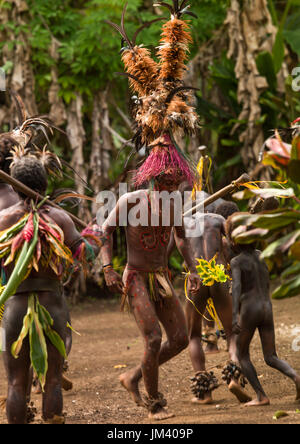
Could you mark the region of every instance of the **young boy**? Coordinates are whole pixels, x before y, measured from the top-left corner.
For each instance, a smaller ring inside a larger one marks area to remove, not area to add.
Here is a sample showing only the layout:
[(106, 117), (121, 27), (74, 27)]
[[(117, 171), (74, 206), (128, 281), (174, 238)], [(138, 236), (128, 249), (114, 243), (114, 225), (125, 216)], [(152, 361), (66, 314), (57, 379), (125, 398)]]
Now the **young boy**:
[(255, 244), (239, 245), (235, 244), (231, 236), (234, 228), (232, 215), (226, 222), (226, 233), (230, 243), (237, 254), (231, 261), (231, 265), (233, 284), (232, 292), (233, 304), (233, 332), (238, 335), (237, 341), (238, 355), (239, 361), (244, 375), (248, 380), (256, 393), (257, 398), (245, 404), (245, 406), (262, 406), (271, 404), (269, 399), (265, 393), (258, 379), (256, 371), (250, 359), (249, 348), (256, 329), (259, 331), (264, 357), (266, 364), (276, 369), (294, 381), (296, 388), (296, 400), (300, 400), (300, 376), (291, 368), (289, 364), (279, 359), (276, 352), (274, 324), (272, 305), (269, 295), (269, 275), (267, 266), (260, 258), (260, 252), (255, 249)]

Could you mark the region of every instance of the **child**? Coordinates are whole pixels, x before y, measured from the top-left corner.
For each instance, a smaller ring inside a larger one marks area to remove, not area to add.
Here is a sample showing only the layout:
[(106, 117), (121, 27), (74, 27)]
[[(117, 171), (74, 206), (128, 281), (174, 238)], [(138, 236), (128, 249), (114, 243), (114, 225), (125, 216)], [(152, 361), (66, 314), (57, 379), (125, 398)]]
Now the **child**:
[(257, 328), (259, 332), (264, 356), (266, 364), (276, 369), (293, 380), (296, 386), (296, 400), (300, 400), (300, 376), (285, 362), (279, 359), (276, 352), (274, 324), (272, 305), (269, 295), (269, 276), (268, 269), (265, 263), (260, 260), (260, 252), (255, 249), (255, 244), (239, 245), (235, 244), (231, 236), (234, 228), (232, 221), (233, 215), (226, 221), (226, 234), (230, 243), (238, 255), (232, 259), (231, 265), (233, 284), (232, 292), (233, 304), (233, 332), (238, 335), (237, 344), (239, 361), (243, 372), (256, 393), (257, 398), (245, 404), (245, 406), (262, 406), (271, 404), (269, 399), (265, 393), (258, 379), (256, 371), (250, 359), (249, 348), (252, 338)]

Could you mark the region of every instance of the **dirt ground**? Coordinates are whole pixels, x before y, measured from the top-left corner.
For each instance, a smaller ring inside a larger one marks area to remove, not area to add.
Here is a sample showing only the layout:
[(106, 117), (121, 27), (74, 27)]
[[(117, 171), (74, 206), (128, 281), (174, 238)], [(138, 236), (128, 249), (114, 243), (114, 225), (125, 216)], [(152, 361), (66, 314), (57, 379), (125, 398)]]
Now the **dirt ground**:
[[(125, 390), (120, 385), (118, 379), (120, 374), (138, 364), (143, 352), (143, 344), (134, 321), (130, 314), (120, 313), (118, 301), (114, 300), (89, 300), (71, 310), (73, 326), (82, 336), (74, 335), (72, 352), (69, 358), (69, 368), (68, 377), (75, 383), (72, 391), (64, 393), (64, 408), (67, 418), (67, 424), (151, 424), (143, 408), (136, 407)], [(169, 409), (176, 413), (176, 417), (159, 424), (291, 424), (300, 423), (300, 413), (295, 412), (300, 406), (295, 401), (294, 383), (264, 364), (257, 333), (251, 351), (252, 360), (256, 367), (261, 382), (271, 400), (271, 406), (243, 409), (223, 383), (214, 394), (214, 404), (209, 406), (196, 406), (190, 402), (191, 396), (189, 378), (193, 373), (187, 349), (160, 369), (160, 390), (168, 400)], [(273, 301), (276, 327), (278, 355), (286, 360), (300, 373), (300, 351), (296, 352), (292, 348), (293, 341), (298, 337), (300, 346), (300, 297), (281, 301)], [(224, 341), (220, 340), (220, 353), (207, 356), (207, 368), (218, 366), (213, 369), (221, 382), (221, 368), (228, 359)], [(41, 395), (33, 395), (33, 399), (38, 410), (35, 423), (41, 423)], [(0, 368), (0, 394), (6, 394), (6, 380), (2, 362)], [(272, 415), (279, 410), (287, 412), (288, 416), (275, 420)], [(5, 413), (0, 412), (0, 424), (6, 424)], [(247, 386), (249, 394), (253, 394), (252, 389)]]

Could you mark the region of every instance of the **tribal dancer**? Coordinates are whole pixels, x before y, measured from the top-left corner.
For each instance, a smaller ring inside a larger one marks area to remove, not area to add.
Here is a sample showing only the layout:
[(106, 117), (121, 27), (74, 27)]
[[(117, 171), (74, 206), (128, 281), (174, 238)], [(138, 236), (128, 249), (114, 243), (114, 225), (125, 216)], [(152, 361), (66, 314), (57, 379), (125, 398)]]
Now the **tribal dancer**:
[[(63, 403), (61, 390), (63, 363), (66, 356), (65, 344), (67, 333), (68, 312), (63, 295), (63, 279), (74, 267), (74, 255), (82, 257), (84, 251), (97, 253), (101, 244), (99, 231), (90, 229), (86, 238), (77, 231), (72, 220), (65, 212), (42, 203), (38, 205), (19, 193), (20, 202), (0, 213), (0, 254), (5, 260), (5, 267), (8, 279), (0, 294), (0, 307), (5, 307), (2, 325), (5, 336), (5, 350), (3, 354), (8, 381), (8, 394), (6, 404), (7, 419), (10, 424), (23, 424), (27, 422), (28, 389), (31, 385), (30, 368), (32, 366), (40, 381), (43, 392), (43, 419), (48, 423), (64, 423), (65, 419), (62, 413)], [(16, 156), (11, 166), (11, 176), (40, 194), (45, 194), (47, 187), (47, 172), (41, 160), (30, 154)], [(86, 240), (92, 239), (93, 246)]]
[[(39, 147), (41, 144), (41, 139), (44, 147), (50, 143), (48, 135), (53, 133), (53, 129), (62, 131), (53, 125), (46, 117), (42, 116), (28, 117), (24, 104), (20, 96), (12, 90), (10, 90), (11, 95), (15, 105), (18, 123), (18, 126), (11, 131), (0, 134), (0, 169), (10, 175), (10, 167), (12, 160), (12, 154), (15, 148), (23, 152), (27, 152), (31, 151), (40, 156), (43, 154)], [(15, 191), (10, 184), (0, 181), (0, 211), (10, 207), (20, 201), (19, 195)], [(68, 356), (70, 352), (72, 343), (72, 335), (70, 329), (67, 333), (66, 349)], [(63, 375), (63, 388), (69, 391), (72, 387), (72, 382)], [(33, 383), (33, 391), (36, 393), (41, 393), (41, 388), (38, 380), (35, 376)], [(5, 285), (5, 270), (1, 267), (1, 275), (2, 285)], [(56, 172), (60, 171), (60, 165), (56, 163), (56, 158), (54, 155), (52, 164), (55, 165)], [(51, 153), (47, 152), (48, 159), (46, 163), (50, 166)], [(0, 396), (0, 403), (4, 405), (6, 398)], [(67, 366), (65, 362), (64, 369), (66, 370)]]
[[(123, 13), (121, 27), (109, 23), (122, 34), (123, 40), (128, 46), (124, 48), (122, 56), (131, 85), (138, 96), (136, 114), (137, 132), (134, 137), (137, 150), (146, 145), (148, 156), (145, 161), (135, 174), (134, 183), (139, 190), (122, 196), (102, 227), (104, 235), (111, 240), (100, 250), (106, 282), (109, 288), (123, 293), (122, 306), (128, 303), (143, 337), (145, 341), (145, 350), (141, 365), (121, 375), (120, 380), (137, 404), (147, 408), (149, 419), (161, 420), (174, 416), (166, 408), (166, 401), (159, 391), (159, 366), (173, 358), (188, 345), (187, 331), (184, 313), (171, 283), (167, 267), (168, 261), (167, 250), (173, 226), (177, 245), (190, 271), (189, 281), (191, 292), (198, 291), (200, 284), (200, 279), (196, 272), (195, 264), (190, 243), (186, 236), (181, 217), (180, 223), (175, 224), (176, 212), (174, 201), (170, 201), (170, 218), (168, 222), (164, 221), (163, 203), (156, 194), (163, 191), (168, 195), (173, 192), (180, 197), (178, 189), (180, 183), (187, 181), (193, 186), (195, 179), (195, 173), (186, 157), (176, 144), (172, 133), (177, 132), (193, 133), (198, 125), (198, 117), (190, 103), (191, 96), (182, 82), (189, 44), (191, 40), (188, 23), (181, 19), (184, 13), (193, 14), (188, 11), (187, 1), (173, 0), (174, 7), (161, 3), (171, 9), (172, 17), (163, 27), (161, 45), (158, 50), (158, 63), (152, 59), (148, 50), (135, 44), (137, 32), (132, 42), (128, 38), (124, 26), (125, 7)], [(127, 266), (122, 280), (112, 267), (112, 234), (119, 224), (126, 225), (127, 249)], [(138, 385), (143, 377), (147, 397), (142, 399)], [(162, 345), (162, 335), (160, 321), (166, 331), (167, 339)], [(131, 216), (137, 210), (138, 223), (130, 223)], [(138, 201), (138, 210), (134, 207)], [(156, 225), (152, 217), (156, 218)]]
[[(196, 374), (192, 379), (193, 403), (206, 404), (212, 404), (212, 391), (218, 387), (218, 384), (213, 383), (214, 377), (212, 373), (208, 374), (205, 368), (205, 356), (202, 345), (202, 329), (203, 317), (209, 301), (212, 300), (217, 314), (221, 322), (219, 329), (223, 326), (227, 341), (229, 354), (232, 365), (238, 365), (238, 361), (236, 347), (236, 339), (232, 332), (232, 300), (230, 292), (230, 286), (228, 282), (220, 283), (217, 282), (210, 286), (201, 285), (197, 294), (189, 294), (189, 299), (186, 305), (186, 313), (189, 335), (189, 349), (191, 361)], [(224, 245), (225, 227), (225, 221), (232, 214), (238, 211), (237, 205), (232, 202), (223, 201), (216, 209), (216, 214), (207, 213), (203, 214), (197, 214), (197, 220), (202, 226), (203, 232), (200, 236), (191, 238), (191, 243), (195, 257), (204, 259), (210, 261), (216, 256), (216, 264), (224, 266), (226, 270), (228, 266), (228, 246)], [(251, 398), (243, 391), (243, 387), (238, 382), (238, 378), (233, 378), (229, 381), (229, 388), (232, 393), (236, 395), (240, 402), (248, 402)], [(193, 224), (193, 220), (187, 217), (185, 222), (188, 226)], [(205, 379), (202, 375), (206, 375)]]
[(245, 404), (245, 406), (262, 406), (269, 405), (270, 401), (263, 389), (257, 376), (256, 371), (250, 359), (250, 354), (249, 350), (252, 339), (256, 330), (259, 332), (264, 358), (267, 365), (279, 371), (294, 382), (296, 390), (296, 400), (300, 401), (300, 377), (290, 365), (284, 361), (278, 358), (276, 351), (275, 334), (272, 304), (269, 295), (269, 273), (266, 263), (260, 259), (260, 251), (255, 249), (256, 242), (244, 245), (236, 243), (234, 239), (234, 231), (238, 226), (234, 219), (234, 214), (226, 223), (226, 233), (236, 255), (231, 262), (233, 285), (232, 295), (233, 299), (233, 314), (232, 327), (233, 331), (237, 336), (237, 347), (238, 355), (242, 370), (249, 381), (257, 396), (254, 400)]

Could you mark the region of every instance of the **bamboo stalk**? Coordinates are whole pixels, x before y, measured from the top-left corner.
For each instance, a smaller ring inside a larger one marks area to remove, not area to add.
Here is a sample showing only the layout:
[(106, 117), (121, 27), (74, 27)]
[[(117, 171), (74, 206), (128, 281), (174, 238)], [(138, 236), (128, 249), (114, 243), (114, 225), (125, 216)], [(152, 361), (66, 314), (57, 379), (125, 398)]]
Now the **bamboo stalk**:
[[(0, 169), (0, 180), (5, 182), (12, 186), (15, 190), (20, 192), (31, 198), (41, 201), (45, 199), (45, 197), (23, 184), (6, 173)], [(65, 210), (64, 211), (70, 216), (74, 223), (82, 228), (86, 228), (87, 224), (83, 221), (71, 213)], [(45, 202), (50, 206), (57, 209), (62, 210), (61, 208), (50, 200), (46, 198)]]
[(240, 184), (246, 183), (250, 181), (251, 180), (248, 174), (244, 173), (244, 174), (234, 181), (229, 185), (218, 191), (209, 197), (207, 199), (191, 208), (183, 214), (183, 217), (187, 217), (189, 216), (195, 211), (200, 208), (204, 208), (206, 207), (215, 201), (220, 198), (222, 198), (228, 194), (236, 190)]

